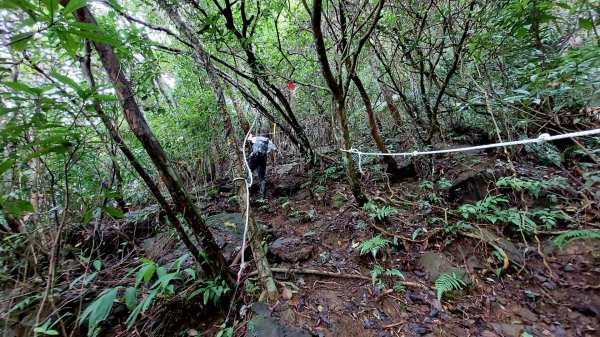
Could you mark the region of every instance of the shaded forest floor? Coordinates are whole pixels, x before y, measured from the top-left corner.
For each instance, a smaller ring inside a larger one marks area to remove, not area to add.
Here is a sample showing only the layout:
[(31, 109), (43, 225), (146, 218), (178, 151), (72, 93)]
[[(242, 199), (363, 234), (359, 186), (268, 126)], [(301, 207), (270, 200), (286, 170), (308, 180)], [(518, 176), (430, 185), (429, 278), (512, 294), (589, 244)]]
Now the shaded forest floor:
[[(312, 173), (297, 163), (273, 165), (268, 168), (269, 190), (267, 201), (251, 200), (257, 222), (262, 225), (272, 267), (297, 270), (275, 273), (282, 295), (278, 304), (270, 306), (255, 304), (259, 299), (259, 284), (256, 275), (245, 275), (244, 289), (231, 289), (239, 304), (228, 311), (215, 311), (199, 302), (191, 303), (177, 297), (161, 299), (140, 320), (133, 330), (126, 330), (127, 308), (118, 303), (106, 322), (101, 336), (145, 336), (150, 331), (160, 331), (161, 335), (215, 336), (226, 316), (235, 319), (235, 336), (487, 336), (597, 336), (600, 330), (600, 240), (579, 240), (560, 248), (551, 241), (560, 233), (577, 223), (598, 228), (598, 203), (593, 199), (599, 183), (586, 184), (580, 170), (573, 167), (566, 176), (562, 168), (535, 165), (526, 160), (515, 161), (517, 176), (534, 181), (549, 181), (565, 176), (564, 186), (541, 189), (537, 196), (496, 186), (498, 178), (512, 174), (505, 161), (482, 154), (437, 159), (430, 167), (447, 169), (432, 175), (445, 178), (448, 183), (430, 182), (413, 178), (391, 183), (375, 169), (376, 163), (366, 165), (362, 182), (375, 207), (370, 210), (356, 208), (341, 167), (332, 167)], [(72, 236), (69, 241), (74, 247), (92, 245), (106, 255), (104, 267), (83, 296), (79, 288), (64, 292), (59, 301), (67, 309), (80, 299), (88, 302), (104, 288), (133, 285), (135, 276), (126, 274), (144, 257), (167, 266), (186, 252), (176, 235), (158, 224), (164, 221), (155, 207), (131, 211), (135, 221), (124, 220), (103, 227), (101, 236), (91, 230)], [(467, 221), (480, 237), (486, 237), (510, 258), (510, 267), (502, 272), (503, 255), (483, 240), (461, 234), (459, 205), (476, 203), (490, 195), (505, 195), (511, 205), (523, 203), (531, 210), (550, 207), (568, 214), (570, 221), (558, 219), (552, 228), (544, 229), (538, 236), (539, 242), (509, 225), (478, 220)], [(205, 215), (229, 261), (235, 260), (240, 248), (243, 225), (233, 183), (223, 181), (197, 200)], [(446, 293), (440, 303), (432, 284), (443, 273), (454, 273), (468, 284), (467, 289)], [(361, 244), (377, 237), (390, 241), (373, 254), (368, 251), (361, 255)], [(73, 274), (60, 274), (58, 285), (66, 286), (80, 274), (73, 259)], [(403, 277), (385, 274), (385, 270), (398, 270)], [(383, 204), (394, 210), (381, 217)], [(382, 271), (373, 282), (373, 270), (379, 267)], [(245, 271), (254, 271), (252, 262)]]
[[(568, 227), (567, 223), (560, 224), (546, 235), (539, 235), (539, 244), (532, 238), (527, 238), (504, 225), (476, 224), (483, 231), (495, 233), (495, 242), (499, 243), (511, 258), (511, 266), (501, 278), (493, 272), (502, 264), (493, 247), (479, 240), (447, 232), (440, 218), (452, 223), (461, 219), (443, 210), (482, 199), (494, 190), (494, 180), (505, 174), (499, 167), (506, 167), (501, 159), (490, 163), (488, 157), (475, 155), (443, 160), (433, 166), (449, 168), (442, 176), (455, 183), (445, 189), (425, 188), (422, 181), (411, 180), (390, 184), (384, 179), (375, 175), (363, 177), (368, 195), (378, 202), (394, 206), (399, 212), (381, 220), (369, 218), (369, 212), (354, 207), (341, 171), (330, 170), (327, 177), (303, 174), (286, 167), (271, 176), (276, 185), (267, 205), (257, 204), (256, 219), (270, 227), (271, 254), (274, 260), (273, 267), (322, 270), (369, 277), (377, 264), (384, 269), (398, 269), (409, 282), (430, 286), (441, 273), (447, 270), (465, 271), (471, 284), (465, 291), (452, 293), (440, 303), (433, 290), (410, 285), (402, 289), (394, 289), (395, 276), (381, 276), (376, 283), (346, 278), (296, 274), (292, 275), (277, 274), (278, 279), (290, 282), (299, 288), (291, 299), (282, 299), (295, 311), (295, 323), (315, 335), (340, 336), (597, 336), (600, 328), (600, 297), (598, 282), (600, 274), (600, 242), (589, 240), (575, 242), (560, 250), (552, 242), (553, 234)], [(550, 180), (563, 174), (562, 170), (517, 163), (516, 172), (533, 180)], [(590, 203), (585, 208), (559, 203), (554, 208), (563, 210), (581, 221), (598, 224), (597, 204)], [(373, 258), (371, 254), (359, 255), (359, 244), (369, 240), (378, 234), (392, 242)], [(572, 202), (579, 197), (572, 191), (562, 196)], [(533, 208), (542, 201), (530, 197), (526, 202)], [(585, 188), (570, 181), (572, 189)], [(278, 316), (276, 307), (271, 315)]]

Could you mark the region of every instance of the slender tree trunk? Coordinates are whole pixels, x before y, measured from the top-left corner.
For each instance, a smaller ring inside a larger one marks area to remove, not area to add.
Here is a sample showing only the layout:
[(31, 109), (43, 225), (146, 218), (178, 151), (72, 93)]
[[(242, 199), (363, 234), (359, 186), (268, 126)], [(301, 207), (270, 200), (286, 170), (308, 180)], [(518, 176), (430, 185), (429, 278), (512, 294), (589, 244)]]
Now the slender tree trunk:
[[(311, 15), (311, 21), (312, 31), (315, 43), (317, 55), (322, 71), (323, 76), (327, 84), (331, 91), (335, 107), (334, 108), (339, 118), (342, 131), (343, 145), (345, 149), (350, 149), (352, 146), (348, 125), (344, 91), (342, 84), (337, 82), (331, 70), (328, 58), (321, 27), (322, 4), (322, 0), (314, 0)], [(344, 156), (350, 188), (359, 206), (361, 206), (369, 201), (362, 191), (357, 175), (352, 154), (344, 151)]]
[[(217, 104), (218, 110), (224, 122), (224, 129), (228, 142), (232, 144), (233, 166), (234, 174), (238, 177), (247, 177), (243, 168), (245, 164), (242, 158), (240, 142), (235, 135), (233, 126), (227, 108), (221, 84), (215, 68), (210, 59), (210, 55), (204, 50), (200, 41), (178, 14), (173, 7), (164, 0), (157, 0), (159, 6), (164, 10), (180, 32), (185, 36), (194, 48), (196, 61), (203, 66), (208, 75), (209, 82), (212, 87)], [(238, 194), (240, 197), (240, 209), (244, 217), (248, 216), (248, 231), (253, 254), (261, 280), (261, 284), (267, 293), (268, 301), (275, 302), (279, 294), (262, 244), (263, 240), (261, 233), (256, 225), (251, 207), (247, 215), (245, 202), (249, 199), (245, 186), (241, 185)]]
[[(181, 223), (163, 195), (158, 186), (139, 162), (131, 150), (125, 143), (112, 120), (105, 113), (99, 100), (94, 98), (93, 103), (95, 111), (100, 118), (116, 145), (142, 179), (161, 207), (165, 212), (171, 224), (177, 231), (183, 243), (193, 256), (199, 261), (203, 261), (200, 252), (190, 239)], [(86, 41), (86, 48), (88, 52), (85, 57), (80, 58), (80, 63), (83, 75), (89, 86), (93, 91), (96, 87), (91, 67), (91, 59), (89, 51), (89, 41)]]
[[(358, 75), (354, 75), (352, 79), (358, 90), (367, 111), (371, 135), (375, 142), (379, 151), (383, 153), (389, 153), (379, 133), (372, 104), (368, 94), (363, 84)], [(390, 156), (383, 156), (383, 160), (387, 165), (387, 173), (391, 175), (394, 179), (398, 179), (398, 168), (397, 164), (394, 159)]]
[(247, 134), (250, 130), (250, 125), (244, 114), (243, 109), (242, 109), (240, 100), (236, 98), (233, 103), (235, 109), (238, 117), (238, 119), (244, 133)]
[[(113, 163), (113, 168), (115, 175), (116, 183), (116, 187), (118, 195), (115, 199), (117, 202), (123, 213), (128, 213), (129, 210), (125, 201), (123, 197), (123, 180), (120, 169), (119, 164), (116, 159), (115, 159)], [(116, 155), (116, 153), (113, 154)]]
[[(198, 210), (189, 196), (167, 157), (162, 147), (154, 135), (145, 119), (143, 114), (136, 101), (134, 92), (112, 47), (104, 43), (94, 41), (94, 46), (122, 104), (124, 115), (131, 129), (150, 157), (173, 198), (176, 208), (183, 216), (193, 231), (199, 235), (202, 248), (207, 257), (202, 265), (208, 276), (214, 278), (220, 275), (230, 284), (234, 284), (233, 278), (222, 253)], [(77, 21), (93, 25), (98, 25), (87, 6), (75, 10), (74, 15)], [(60, 0), (63, 5), (69, 4), (69, 0)]]
[(374, 76), (376, 78), (381, 92), (387, 105), (387, 108), (395, 122), (398, 127), (402, 127), (403, 123), (401, 115), (399, 110), (395, 104), (392, 95), (386, 86), (381, 76), (381, 73), (379, 69), (380, 64), (378, 59), (372, 49), (371, 50), (369, 59), (371, 68)]
[[(352, 153), (344, 152), (344, 160), (346, 164), (348, 179), (351, 191), (355, 198), (357, 203), (361, 207), (369, 201), (362, 191), (358, 178)], [(335, 103), (338, 116), (340, 121), (342, 132), (343, 144), (345, 149), (350, 149), (352, 145), (348, 126), (347, 113), (344, 101), (336, 101)]]

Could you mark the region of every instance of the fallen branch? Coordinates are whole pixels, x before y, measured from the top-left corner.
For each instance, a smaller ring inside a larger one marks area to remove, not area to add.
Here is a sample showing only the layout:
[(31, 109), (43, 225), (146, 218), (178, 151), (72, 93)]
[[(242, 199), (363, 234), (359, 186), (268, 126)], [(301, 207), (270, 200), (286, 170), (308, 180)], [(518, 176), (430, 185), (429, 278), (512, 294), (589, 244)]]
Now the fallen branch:
[[(272, 273), (282, 273), (289, 274), (287, 273), (298, 274), (313, 275), (333, 277), (364, 280), (367, 281), (372, 281), (372, 277), (356, 274), (350, 274), (338, 272), (333, 272), (310, 269), (281, 268), (271, 268)], [(400, 281), (401, 284), (408, 287), (413, 287), (417, 288), (428, 289), (427, 285), (422, 284), (417, 282), (404, 281)], [(248, 276), (254, 276), (258, 275), (258, 271), (253, 272), (246, 275)]]

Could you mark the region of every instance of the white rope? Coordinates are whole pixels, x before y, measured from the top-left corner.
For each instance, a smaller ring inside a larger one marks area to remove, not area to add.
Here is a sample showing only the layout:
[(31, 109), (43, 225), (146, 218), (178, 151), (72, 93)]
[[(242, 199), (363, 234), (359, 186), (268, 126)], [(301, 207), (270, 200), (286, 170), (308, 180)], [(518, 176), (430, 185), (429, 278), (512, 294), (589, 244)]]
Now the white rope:
[(365, 152), (363, 152), (355, 148), (345, 149), (340, 149), (340, 151), (359, 155), (358, 156), (358, 161), (359, 170), (362, 174), (362, 156), (413, 156), (462, 152), (478, 150), (501, 147), (520, 145), (534, 143), (541, 144), (545, 142), (568, 138), (588, 136), (600, 134), (600, 129), (594, 129), (592, 130), (582, 131), (563, 134), (551, 136), (547, 133), (541, 134), (536, 138), (498, 143), (467, 147), (441, 150), (425, 151), (418, 151), (398, 153)]
[(250, 187), (253, 182), (253, 177), (252, 172), (249, 166), (246, 154), (246, 143), (256, 122), (258, 118), (258, 113), (259, 112), (255, 111), (255, 118), (246, 135), (243, 142), (242, 152), (245, 166), (247, 171), (247, 177), (248, 178), (244, 179), (246, 190), (246, 208), (245, 225), (244, 229), (242, 246), (241, 251), (241, 261), (239, 270), (237, 276), (237, 282), (240, 282), (242, 273), (246, 266), (244, 257), (247, 243), (247, 234), (249, 221), (250, 199)]

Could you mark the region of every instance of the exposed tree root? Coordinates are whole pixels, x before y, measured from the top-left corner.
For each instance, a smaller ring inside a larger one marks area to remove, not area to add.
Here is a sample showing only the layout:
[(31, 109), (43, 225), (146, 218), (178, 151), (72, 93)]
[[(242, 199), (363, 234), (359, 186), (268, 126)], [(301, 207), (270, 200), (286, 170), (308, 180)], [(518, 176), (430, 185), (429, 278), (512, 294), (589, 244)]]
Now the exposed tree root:
[[(306, 269), (284, 268), (271, 268), (272, 273), (283, 273), (287, 274), (291, 273), (296, 274), (315, 275), (322, 276), (343, 278), (356, 279), (368, 281), (372, 281), (371, 277), (357, 274), (350, 274), (338, 272), (339, 273), (334, 272), (324, 271), (313, 269)], [(425, 289), (429, 289), (427, 285), (416, 282), (404, 281), (400, 281), (403, 286)], [(253, 272), (246, 275), (248, 276), (254, 276), (258, 275), (258, 271)]]

